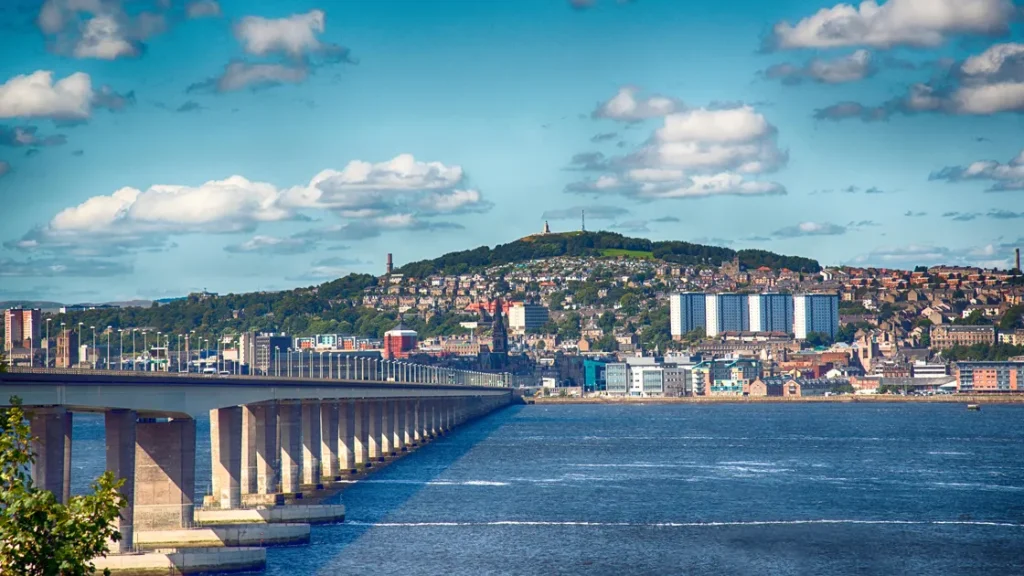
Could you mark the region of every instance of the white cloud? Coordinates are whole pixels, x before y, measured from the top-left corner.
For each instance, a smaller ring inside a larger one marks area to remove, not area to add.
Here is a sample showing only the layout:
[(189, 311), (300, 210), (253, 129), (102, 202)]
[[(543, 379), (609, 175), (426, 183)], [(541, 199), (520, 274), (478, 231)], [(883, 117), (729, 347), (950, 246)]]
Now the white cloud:
[[(50, 47), (59, 54), (69, 54), (77, 58), (112, 60), (123, 57), (134, 57), (141, 54), (141, 41), (166, 31), (167, 21), (162, 12), (143, 11), (130, 13), (125, 10), (123, 0), (46, 0), (41, 7), (37, 22), (42, 32), (50, 37)], [(166, 10), (167, 6), (158, 4), (157, 9)]]
[(314, 248), (315, 244), (307, 239), (297, 238), (285, 238), (263, 235), (257, 235), (242, 243), (225, 246), (225, 251), (233, 253), (274, 254), (295, 254), (307, 252)]
[(53, 72), (40, 70), (31, 74), (15, 76), (0, 86), (0, 118), (27, 118), (84, 119), (90, 115), (93, 96), (91, 80), (88, 74), (78, 72), (54, 82)]
[(645, 98), (637, 98), (637, 89), (629, 86), (620, 88), (617, 94), (609, 100), (601, 104), (591, 115), (595, 118), (605, 118), (623, 121), (638, 121), (657, 117), (661, 117), (674, 112), (683, 106), (677, 101), (663, 96), (652, 96)]
[(771, 79), (779, 79), (786, 84), (798, 84), (806, 80), (811, 80), (822, 83), (835, 84), (852, 82), (861, 80), (874, 73), (873, 63), (871, 53), (862, 49), (845, 56), (830, 60), (815, 58), (810, 61), (804, 66), (800, 67), (785, 63), (772, 66), (764, 71), (764, 77)]
[(77, 58), (91, 58), (107, 60), (113, 60), (122, 56), (132, 57), (137, 56), (139, 52), (138, 48), (131, 42), (126, 39), (120, 25), (113, 16), (104, 15), (95, 17), (87, 21), (83, 27), (81, 37), (73, 51), (73, 55)]
[(930, 180), (943, 180), (949, 182), (972, 181), (991, 182), (990, 191), (1009, 191), (1024, 190), (1024, 149), (1015, 158), (1005, 164), (990, 160), (976, 161), (964, 166), (949, 166), (932, 173), (929, 177)]
[(186, 15), (190, 18), (197, 19), (195, 18), (216, 17), (221, 15), (221, 8), (218, 2), (214, 0), (195, 0), (190, 2), (186, 6)]
[(868, 0), (855, 7), (850, 4), (839, 4), (829, 8), (824, 8), (794, 24), (779, 22), (773, 28), (771, 47), (782, 49), (811, 48), (832, 48), (852, 46), (869, 46), (885, 49), (900, 45), (915, 46), (939, 46), (952, 35), (967, 34), (991, 36), (1005, 33), (1016, 12), (1016, 8), (1011, 0), (889, 0), (881, 4)]
[(235, 34), (248, 53), (261, 56), (273, 53), (283, 53), (293, 57), (298, 57), (305, 53), (318, 50), (322, 45), (316, 35), (325, 31), (325, 13), (320, 10), (311, 10), (310, 12), (277, 19), (271, 19), (255, 16), (244, 17), (235, 27)]
[(565, 190), (580, 193), (616, 193), (645, 199), (668, 198), (692, 198), (725, 195), (751, 196), (785, 194), (785, 188), (775, 183), (748, 179), (748, 177), (774, 172), (788, 161), (788, 155), (777, 147), (776, 130), (765, 117), (748, 105), (722, 109), (700, 108), (665, 115), (662, 125), (640, 149), (622, 158), (600, 159), (588, 169), (616, 170), (593, 179), (571, 184)]
[(820, 236), (841, 235), (846, 233), (847, 227), (827, 222), (826, 223), (812, 222), (808, 221), (792, 226), (785, 227), (774, 232), (774, 235), (781, 238), (790, 238), (810, 236)]
[[(255, 88), (283, 84), (300, 84), (309, 76), (306, 67), (294, 67), (282, 64), (264, 63), (254, 64), (237, 61), (228, 64), (220, 77), (213, 80), (212, 86), (219, 92), (227, 92), (250, 88)], [(210, 85), (209, 81), (202, 86)]]

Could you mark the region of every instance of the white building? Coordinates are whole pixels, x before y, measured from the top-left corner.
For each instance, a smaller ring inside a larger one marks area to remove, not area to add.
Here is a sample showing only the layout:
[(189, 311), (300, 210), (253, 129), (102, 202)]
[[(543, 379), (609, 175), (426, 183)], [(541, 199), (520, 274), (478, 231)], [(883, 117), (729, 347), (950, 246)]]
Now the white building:
[(768, 293), (762, 294), (752, 294), (748, 296), (749, 324), (749, 330), (757, 332), (775, 332), (790, 333), (793, 329), (793, 312), (794, 302), (792, 294)]
[(705, 310), (706, 298), (705, 293), (679, 293), (670, 296), (670, 332), (674, 339), (678, 340), (684, 335), (698, 328), (706, 328), (706, 314)]
[(739, 294), (721, 293), (719, 294), (707, 294), (705, 301), (705, 328), (707, 336), (715, 336), (722, 332), (731, 331), (749, 331), (749, 303), (747, 295)]
[(809, 333), (815, 332), (824, 334), (830, 338), (834, 338), (839, 329), (839, 312), (838, 308), (839, 298), (837, 294), (803, 294), (793, 296), (793, 333), (797, 339), (806, 339)]
[(517, 303), (511, 306), (508, 313), (509, 321), (509, 328), (513, 333), (522, 334), (530, 330), (537, 329), (547, 323), (549, 316), (548, 309), (542, 305)]

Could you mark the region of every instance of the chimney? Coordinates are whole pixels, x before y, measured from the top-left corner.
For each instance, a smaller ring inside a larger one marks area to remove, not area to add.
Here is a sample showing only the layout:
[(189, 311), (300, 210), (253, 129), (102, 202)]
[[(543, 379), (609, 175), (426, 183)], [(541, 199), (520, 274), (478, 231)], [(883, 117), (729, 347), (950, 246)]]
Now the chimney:
[(388, 252), (387, 256), (386, 269), (386, 274), (390, 276), (393, 272), (393, 265), (392, 254)]

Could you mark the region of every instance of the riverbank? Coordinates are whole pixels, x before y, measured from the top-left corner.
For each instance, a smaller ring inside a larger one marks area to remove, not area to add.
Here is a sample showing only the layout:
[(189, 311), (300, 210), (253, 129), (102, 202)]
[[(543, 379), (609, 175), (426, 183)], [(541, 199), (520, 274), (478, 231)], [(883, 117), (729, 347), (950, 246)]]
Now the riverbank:
[(560, 397), (556, 396), (529, 398), (524, 398), (525, 402), (539, 404), (709, 404), (734, 403), (743, 404), (784, 403), (941, 403), (964, 404), (1024, 404), (1024, 394), (1012, 395), (947, 395), (925, 396), (871, 395), (812, 396), (804, 397), (760, 397), (720, 396), (698, 397), (654, 397), (650, 398), (597, 396), (593, 397)]

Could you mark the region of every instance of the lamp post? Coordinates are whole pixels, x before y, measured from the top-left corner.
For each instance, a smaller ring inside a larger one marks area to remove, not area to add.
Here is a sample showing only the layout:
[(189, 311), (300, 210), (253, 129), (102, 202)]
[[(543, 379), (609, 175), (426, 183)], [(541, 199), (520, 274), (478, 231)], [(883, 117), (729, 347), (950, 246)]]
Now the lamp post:
[(50, 347), (49, 336), (49, 327), (52, 320), (51, 318), (47, 318), (46, 321), (46, 361), (45, 368), (49, 368), (49, 351)]
[(291, 378), (292, 376), (292, 348), (288, 347), (286, 351), (288, 363), (288, 377)]
[(276, 376), (280, 378), (280, 360), (279, 356), (280, 350), (279, 346), (275, 346), (275, 362)]
[(132, 370), (135, 371), (136, 367), (136, 338), (137, 328), (132, 328)]
[(106, 330), (107, 341), (106, 350), (106, 358), (105, 369), (110, 371), (109, 361), (110, 363), (110, 336), (112, 331), (112, 327), (108, 326)]
[(298, 377), (302, 379), (302, 374), (303, 368), (302, 364), (303, 354), (303, 350), (300, 346), (298, 349)]
[[(61, 321), (61, 329), (63, 334), (63, 338), (65, 345), (65, 355), (69, 361), (70, 358), (69, 347), (66, 323)], [(67, 363), (63, 368), (68, 368)]]
[(124, 329), (118, 329), (119, 335), (119, 352), (118, 356), (119, 364), (119, 370), (123, 370), (123, 343)]

